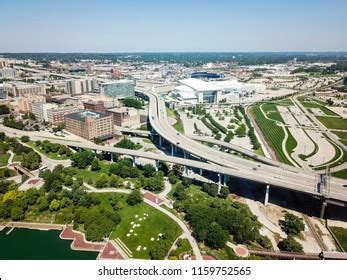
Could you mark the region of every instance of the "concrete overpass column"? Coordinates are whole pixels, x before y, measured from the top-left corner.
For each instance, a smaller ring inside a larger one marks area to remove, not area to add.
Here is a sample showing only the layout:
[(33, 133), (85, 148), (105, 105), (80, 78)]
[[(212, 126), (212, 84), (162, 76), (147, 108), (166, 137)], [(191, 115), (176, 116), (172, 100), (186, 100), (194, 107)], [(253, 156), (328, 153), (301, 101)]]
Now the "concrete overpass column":
[(132, 156), (132, 162), (134, 168), (136, 165), (136, 156)]
[(325, 211), (327, 204), (327, 202), (323, 201), (322, 204), (321, 208), (320, 217), (322, 220), (324, 217)]
[(110, 158), (111, 162), (114, 162), (114, 156), (112, 152), (110, 154)]
[(227, 181), (227, 177), (224, 173), (223, 175), (223, 185), (225, 188)]
[(174, 156), (174, 146), (175, 145), (171, 144), (171, 156)]
[(270, 185), (266, 185), (266, 190), (264, 202), (264, 205), (268, 205), (269, 195)]
[(159, 160), (155, 160), (155, 168), (157, 172), (159, 168)]
[(203, 174), (203, 170), (201, 168), (200, 170), (200, 176), (204, 175)]
[(159, 134), (159, 147), (163, 146), (162, 145), (162, 138)]
[(218, 173), (218, 194), (220, 194), (221, 186), (221, 175), (222, 174)]

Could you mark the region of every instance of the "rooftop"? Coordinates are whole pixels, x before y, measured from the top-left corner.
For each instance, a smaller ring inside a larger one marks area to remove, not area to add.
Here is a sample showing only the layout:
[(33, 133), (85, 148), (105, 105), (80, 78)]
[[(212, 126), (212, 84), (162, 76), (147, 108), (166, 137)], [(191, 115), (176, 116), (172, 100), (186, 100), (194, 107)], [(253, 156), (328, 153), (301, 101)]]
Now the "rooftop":
[(192, 78), (187, 78), (189, 79), (180, 80), (179, 82), (182, 84), (194, 89), (196, 91), (218, 91), (222, 89), (220, 87), (208, 82), (203, 81), (198, 79)]
[(98, 119), (111, 116), (111, 114), (107, 113), (95, 112), (87, 110), (84, 110), (84, 111), (68, 114), (66, 116), (67, 118), (74, 119), (79, 121), (83, 121), (84, 122), (86, 118), (89, 118)]

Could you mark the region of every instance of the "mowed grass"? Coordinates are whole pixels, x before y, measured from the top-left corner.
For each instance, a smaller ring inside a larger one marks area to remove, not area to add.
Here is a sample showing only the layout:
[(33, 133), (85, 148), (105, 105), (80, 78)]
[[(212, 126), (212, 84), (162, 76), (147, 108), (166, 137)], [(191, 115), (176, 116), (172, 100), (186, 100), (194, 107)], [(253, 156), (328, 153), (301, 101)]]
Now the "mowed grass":
[(347, 229), (340, 227), (331, 227), (331, 229), (337, 239), (344, 250), (345, 251), (347, 251)]
[(54, 153), (50, 152), (48, 153), (41, 149), (41, 146), (36, 146), (35, 143), (36, 142), (30, 141), (25, 144), (27, 144), (35, 150), (43, 154), (49, 158), (55, 160), (66, 160), (70, 158), (65, 155), (59, 155), (58, 153)]
[[(284, 139), (285, 135), (283, 129), (276, 125), (275, 121), (270, 120), (266, 119), (261, 110), (259, 104), (252, 107), (252, 111), (256, 121), (258, 125), (264, 134), (267, 141), (273, 148), (281, 161), (288, 164), (293, 165), (287, 158), (284, 153), (282, 149), (282, 143)], [(266, 104), (262, 107), (266, 114), (266, 110), (277, 111), (272, 113), (271, 118), (279, 121), (283, 122), (283, 120), (278, 112), (275, 104)]]
[[(132, 258), (146, 259), (150, 259), (150, 250), (156, 242), (161, 242), (157, 240), (159, 233), (170, 232), (170, 236), (172, 236), (172, 240), (169, 240), (173, 243), (182, 232), (181, 228), (170, 218), (163, 213), (144, 203), (133, 206), (126, 205), (120, 210), (121, 220), (109, 238), (114, 240), (118, 238), (123, 242), (132, 253)], [(134, 226), (130, 223), (140, 224), (140, 227), (132, 228)], [(142, 246), (140, 251), (136, 250), (138, 246)], [(145, 250), (141, 249), (144, 247), (148, 248)], [(131, 234), (130, 230), (134, 230)], [(130, 233), (130, 237), (126, 235)], [(154, 241), (150, 240), (154, 237)], [(148, 213), (148, 216), (143, 215)]]
[(316, 116), (316, 117), (323, 125), (329, 129), (336, 129), (343, 130), (347, 130), (347, 120), (342, 118), (343, 117), (336, 117), (320, 116)]
[(184, 253), (189, 252), (193, 249), (192, 248), (188, 240), (187, 239), (183, 239), (178, 242), (179, 243), (177, 247), (177, 248), (170, 253), (170, 257), (177, 257), (179, 260), (180, 255)]
[(331, 174), (334, 178), (335, 177), (343, 179), (347, 179), (347, 169), (343, 169), (343, 170), (338, 171)]
[(166, 108), (167, 114), (170, 117), (175, 119), (176, 121), (176, 123), (172, 126), (179, 132), (184, 133), (184, 126), (179, 114), (175, 110), (168, 108)]
[(9, 157), (10, 159), (10, 154), (6, 153), (1, 155), (0, 156), (0, 167), (6, 166), (8, 163)]
[(88, 168), (84, 169), (80, 169), (75, 167), (74, 169), (76, 173), (75, 173), (74, 177), (78, 177), (82, 178), (84, 182), (92, 181), (95, 182), (102, 173), (104, 173), (108, 174), (110, 163), (109, 163), (105, 161), (101, 161), (100, 164), (101, 169), (97, 171), (92, 171)]

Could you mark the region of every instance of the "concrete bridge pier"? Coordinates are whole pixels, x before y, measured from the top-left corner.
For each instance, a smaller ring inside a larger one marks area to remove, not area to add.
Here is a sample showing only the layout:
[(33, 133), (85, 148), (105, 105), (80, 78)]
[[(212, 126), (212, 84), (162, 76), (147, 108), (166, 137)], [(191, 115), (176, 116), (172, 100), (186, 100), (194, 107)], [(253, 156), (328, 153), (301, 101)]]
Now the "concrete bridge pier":
[(171, 144), (171, 156), (174, 156), (174, 146), (175, 145)]
[(220, 194), (221, 188), (221, 174), (220, 173), (216, 174), (218, 175), (218, 194)]
[(132, 164), (134, 168), (136, 165), (136, 159), (137, 157), (136, 156), (132, 156)]
[(154, 166), (157, 172), (159, 169), (159, 160), (155, 160), (155, 166)]
[(325, 214), (325, 210), (327, 205), (327, 203), (328, 202), (324, 201), (322, 203), (320, 215), (320, 218), (323, 219)]
[(159, 147), (162, 147), (162, 144), (163, 140), (161, 136), (159, 134)]
[(270, 185), (266, 185), (266, 190), (265, 194), (264, 205), (268, 205), (269, 195)]
[(201, 177), (203, 174), (203, 170), (201, 168), (199, 173)]
[(110, 161), (113, 162), (114, 162), (114, 156), (112, 152), (110, 154)]

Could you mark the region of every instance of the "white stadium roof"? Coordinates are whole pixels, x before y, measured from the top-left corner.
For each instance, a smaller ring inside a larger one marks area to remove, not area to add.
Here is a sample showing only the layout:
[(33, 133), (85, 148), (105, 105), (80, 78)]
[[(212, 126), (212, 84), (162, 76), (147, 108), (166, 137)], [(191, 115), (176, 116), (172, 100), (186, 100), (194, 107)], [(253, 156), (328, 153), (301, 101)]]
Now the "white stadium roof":
[(218, 91), (222, 90), (222, 88), (211, 83), (207, 82), (197, 79), (193, 78), (189, 78), (189, 79), (180, 80), (179, 82), (182, 84), (187, 86), (195, 90), (196, 91)]

